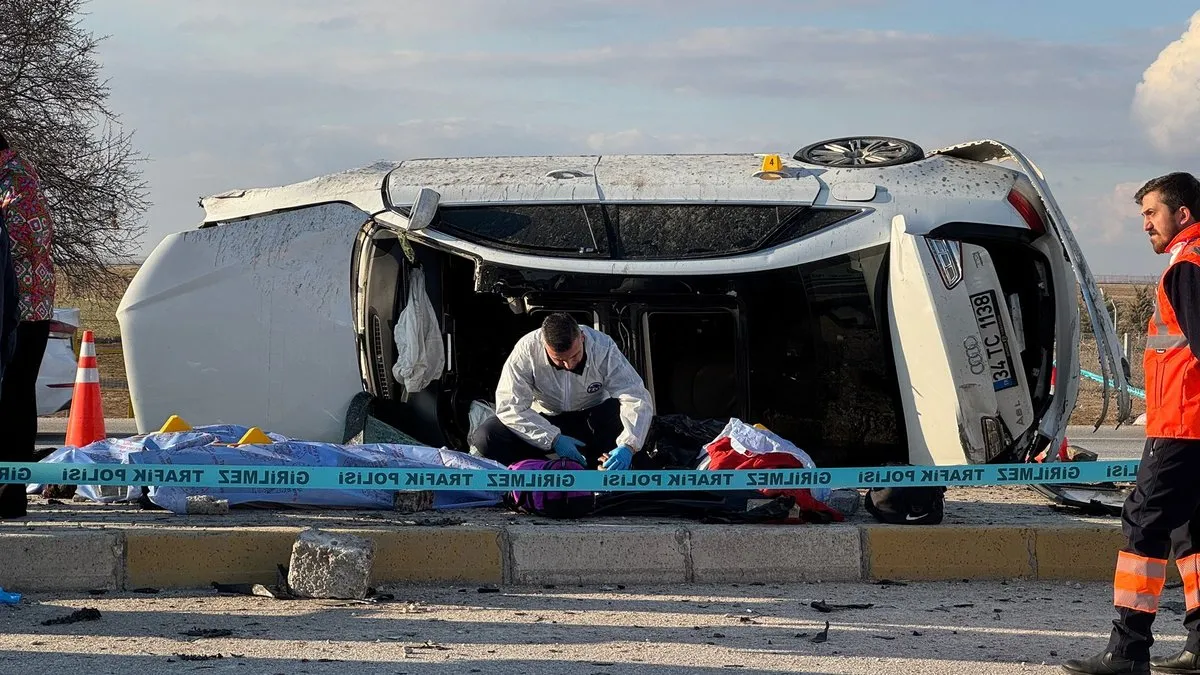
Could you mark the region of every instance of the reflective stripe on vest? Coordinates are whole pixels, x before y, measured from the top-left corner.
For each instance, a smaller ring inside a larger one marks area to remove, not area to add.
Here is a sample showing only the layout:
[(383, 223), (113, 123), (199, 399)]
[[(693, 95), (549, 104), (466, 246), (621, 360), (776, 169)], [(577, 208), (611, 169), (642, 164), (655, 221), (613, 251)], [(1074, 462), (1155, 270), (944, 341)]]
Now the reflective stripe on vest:
[(1156, 289), (1155, 312), (1148, 323), (1144, 365), (1146, 392), (1147, 437), (1167, 438), (1200, 439), (1200, 361), (1194, 355), (1163, 286), (1163, 281), (1172, 268), (1180, 264), (1200, 264), (1200, 224), (1190, 226), (1177, 235), (1170, 246), (1171, 260)]
[(1114, 577), (1114, 605), (1148, 613), (1156, 613), (1160, 597), (1165, 584), (1167, 560), (1148, 558), (1127, 552), (1120, 551)]
[(1160, 303), (1156, 296), (1154, 313), (1150, 322), (1150, 327), (1147, 338), (1146, 349), (1158, 351), (1172, 349), (1180, 349), (1189, 346), (1187, 338), (1183, 335), (1181, 330), (1176, 334), (1172, 334), (1161, 316)]
[(1182, 579), (1187, 611), (1191, 611), (1200, 607), (1200, 554), (1195, 554), (1176, 561)]

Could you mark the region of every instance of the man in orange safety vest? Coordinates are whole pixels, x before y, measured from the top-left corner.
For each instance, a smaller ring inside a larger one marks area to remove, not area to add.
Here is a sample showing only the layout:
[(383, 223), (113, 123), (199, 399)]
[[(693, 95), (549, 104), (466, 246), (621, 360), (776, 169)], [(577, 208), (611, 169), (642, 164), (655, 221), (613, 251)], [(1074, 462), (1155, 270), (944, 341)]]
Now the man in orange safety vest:
[[(1146, 401), (1147, 437), (1134, 488), (1123, 507), (1122, 521), (1126, 544), (1118, 554), (1114, 580), (1114, 604), (1118, 613), (1106, 651), (1089, 659), (1068, 661), (1062, 668), (1073, 673), (1105, 674), (1162, 672), (1200, 674), (1200, 432), (1200, 201), (1200, 182), (1188, 173), (1172, 173), (1149, 181), (1134, 195), (1143, 215), (1143, 227), (1156, 254), (1169, 253), (1170, 261), (1158, 284), (1155, 313), (1150, 319), (1144, 356)], [(1152, 626), (1166, 578), (1168, 559), (1172, 548), (1183, 583), (1186, 608), (1184, 624), (1189, 633), (1182, 650), (1168, 656), (1151, 658)]]

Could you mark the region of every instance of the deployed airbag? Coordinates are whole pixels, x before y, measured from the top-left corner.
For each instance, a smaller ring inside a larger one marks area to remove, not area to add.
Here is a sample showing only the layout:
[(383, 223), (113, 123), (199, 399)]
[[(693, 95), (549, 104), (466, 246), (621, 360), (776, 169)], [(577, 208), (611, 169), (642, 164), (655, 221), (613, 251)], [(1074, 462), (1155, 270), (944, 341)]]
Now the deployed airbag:
[(421, 268), (415, 267), (410, 271), (408, 299), (397, 320), (394, 332), (394, 338), (397, 349), (397, 360), (392, 369), (393, 376), (409, 392), (421, 391), (440, 376), (445, 366), (445, 351), (436, 313), (426, 293), (424, 276)]

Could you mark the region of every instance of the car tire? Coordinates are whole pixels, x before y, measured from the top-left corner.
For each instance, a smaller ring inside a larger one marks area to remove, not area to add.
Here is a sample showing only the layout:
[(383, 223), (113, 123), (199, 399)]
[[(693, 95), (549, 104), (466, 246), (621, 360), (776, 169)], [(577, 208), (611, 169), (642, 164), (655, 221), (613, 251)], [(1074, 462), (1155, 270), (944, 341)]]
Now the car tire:
[(925, 151), (915, 143), (904, 139), (881, 136), (864, 136), (860, 137), (848, 137), (825, 140), (803, 147), (795, 153), (794, 159), (805, 163), (832, 168), (869, 168), (895, 166), (917, 161), (925, 157)]

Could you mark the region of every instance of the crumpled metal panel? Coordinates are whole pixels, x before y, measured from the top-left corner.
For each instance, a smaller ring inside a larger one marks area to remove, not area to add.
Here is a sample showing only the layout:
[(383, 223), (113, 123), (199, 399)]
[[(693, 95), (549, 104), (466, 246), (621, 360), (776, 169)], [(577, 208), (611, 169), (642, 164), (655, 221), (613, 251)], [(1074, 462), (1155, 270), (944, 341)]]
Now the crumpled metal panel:
[(368, 166), (331, 174), (292, 184), (275, 187), (235, 189), (201, 199), (201, 205), (205, 210), (205, 224), (212, 224), (242, 219), (255, 215), (331, 202), (347, 202), (368, 213), (373, 213), (383, 208), (381, 188), (388, 173), (399, 164), (394, 162), (380, 162)]
[(293, 437), (317, 441), (340, 442), (347, 404), (362, 389), (352, 319), (350, 288), (350, 259), (355, 237), (368, 215), (346, 204), (328, 204), (256, 218), (233, 226), (188, 231), (167, 237), (152, 253), (133, 280), (116, 313), (122, 330), (129, 385), (140, 432), (155, 429), (174, 413), (194, 424), (236, 423), (274, 429)]

